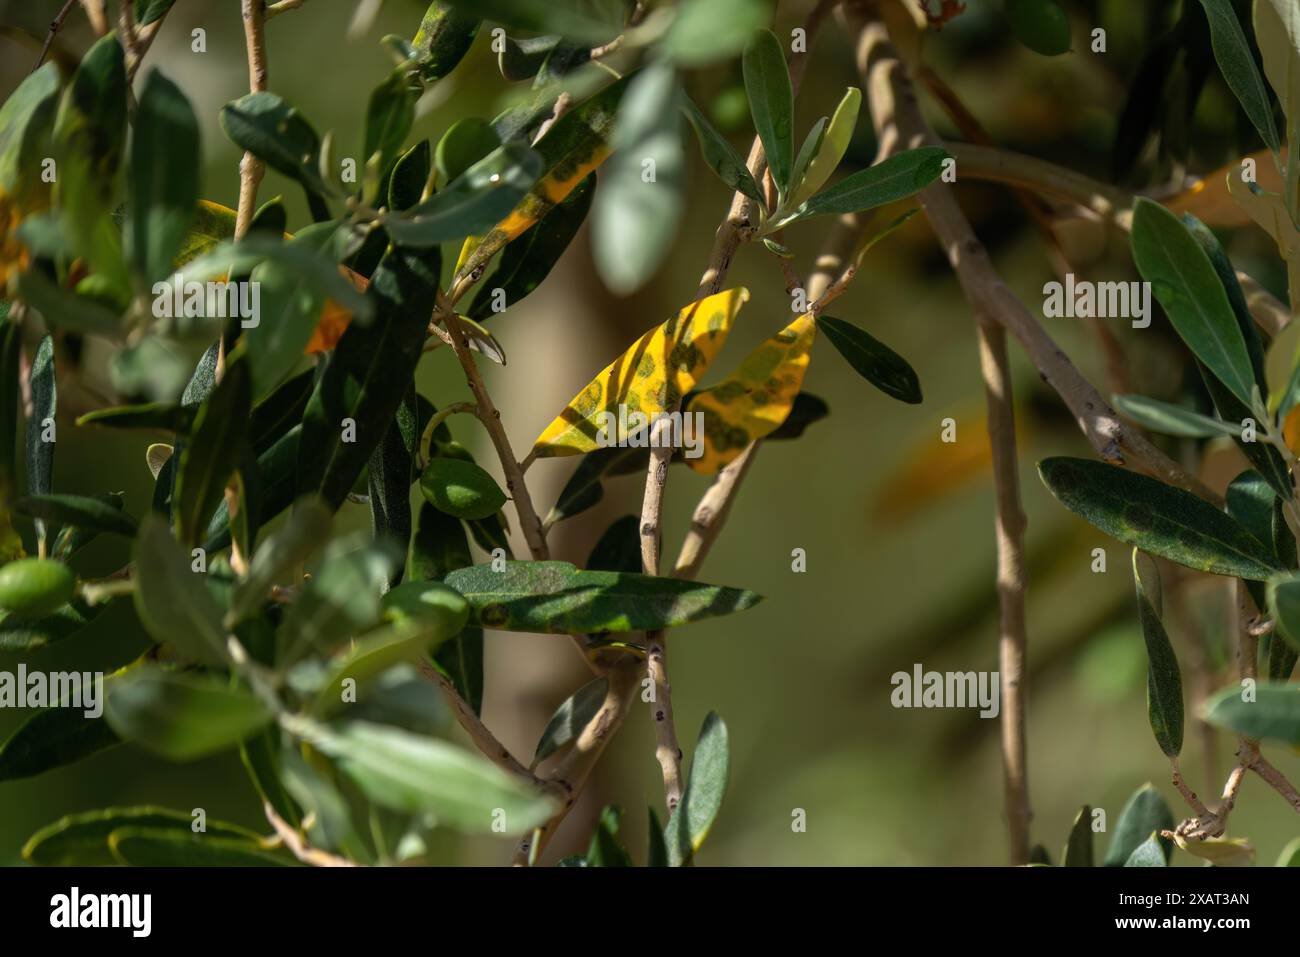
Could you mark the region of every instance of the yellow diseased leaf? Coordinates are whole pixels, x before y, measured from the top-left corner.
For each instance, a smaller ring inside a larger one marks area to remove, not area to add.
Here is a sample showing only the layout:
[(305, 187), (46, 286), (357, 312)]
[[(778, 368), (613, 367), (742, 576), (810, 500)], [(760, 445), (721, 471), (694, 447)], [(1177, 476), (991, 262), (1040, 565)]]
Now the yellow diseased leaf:
[(237, 215), (235, 210), (220, 204), (206, 200), (200, 200), (196, 214), (191, 227), (184, 237), (174, 263), (177, 267), (182, 266), (194, 259), (209, 252), (222, 242), (233, 239)]
[(560, 203), (594, 170), (601, 165), (611, 152), (607, 145), (601, 144), (590, 152), (546, 173), (511, 213), (483, 237), (468, 237), (463, 245), (454, 274), (457, 280), (486, 265), (495, 253), (533, 226), (552, 209)]
[(688, 415), (702, 415), (704, 452), (697, 458), (686, 457), (685, 461), (697, 472), (714, 474), (731, 462), (752, 442), (770, 434), (785, 422), (803, 382), (816, 332), (816, 325), (812, 314), (803, 314), (779, 333), (763, 342), (746, 357), (735, 372), (721, 383), (696, 395), (687, 409)]
[[(749, 299), (748, 289), (737, 287), (700, 300), (682, 309), (676, 316), (646, 333), (601, 372), (558, 415), (535, 442), (532, 455), (540, 457), (580, 454), (602, 447), (597, 438), (608, 439), (606, 445), (623, 444), (628, 437), (622, 426), (636, 412), (648, 419), (675, 409), (684, 395), (694, 387), (724, 343), (741, 306)], [(617, 429), (605, 428), (617, 422)]]

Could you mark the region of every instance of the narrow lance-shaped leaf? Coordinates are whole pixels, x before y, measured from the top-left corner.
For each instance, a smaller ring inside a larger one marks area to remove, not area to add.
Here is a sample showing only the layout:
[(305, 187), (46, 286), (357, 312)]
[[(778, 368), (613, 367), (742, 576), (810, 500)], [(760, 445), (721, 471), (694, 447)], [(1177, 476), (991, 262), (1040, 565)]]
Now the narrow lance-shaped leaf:
[(204, 574), (192, 570), (190, 558), (173, 539), (165, 519), (152, 512), (142, 523), (133, 554), (136, 574), (135, 603), (137, 611), (149, 634), (157, 641), (170, 643), (185, 656), (209, 665), (220, 666), (226, 664), (225, 637), (220, 608), (207, 588)]
[(415, 248), (426, 248), (442, 242), (459, 239), (485, 229), (505, 216), (525, 197), (543, 172), (543, 157), (523, 143), (511, 142), (500, 147), (473, 165), (439, 192), (411, 209), (401, 213), (391, 213), (382, 218), (385, 229), (394, 242)]
[(1122, 867), (1162, 867), (1167, 866), (1167, 853), (1162, 847), (1162, 839), (1159, 838), (1158, 833), (1153, 831), (1145, 840), (1140, 843), (1122, 863)]
[(641, 287), (661, 265), (676, 235), (683, 208), (685, 158), (680, 132), (680, 118), (675, 108), (679, 88), (673, 69), (664, 62), (643, 68), (632, 81), (622, 102), (611, 142), (614, 151), (602, 172), (602, 185), (592, 208), (592, 255), (601, 278), (613, 292), (626, 295)]
[(1162, 621), (1162, 602), (1158, 569), (1151, 559), (1135, 547), (1132, 558), (1140, 622), (1146, 647), (1148, 661), (1147, 690), (1148, 717), (1152, 731), (1161, 750), (1172, 759), (1182, 751), (1184, 711), (1181, 676), (1177, 658)]
[(1250, 689), (1237, 686), (1227, 688), (1206, 702), (1205, 717), (1209, 723), (1253, 739), (1279, 740), (1294, 746), (1300, 746), (1300, 685), (1262, 683)]
[(936, 147), (923, 147), (896, 154), (876, 165), (849, 175), (835, 185), (814, 196), (780, 219), (768, 225), (764, 231), (771, 232), (791, 223), (819, 215), (840, 214), (866, 211), (916, 194), (938, 179), (949, 156), (943, 149)]
[[(748, 289), (738, 288), (716, 294), (682, 309), (678, 315), (648, 332), (596, 376), (546, 429), (534, 444), (533, 454), (540, 457), (586, 453), (604, 445), (623, 445), (629, 436), (639, 433), (656, 415), (676, 409), (679, 402), (703, 374), (726, 339), (737, 312), (749, 297)], [(626, 410), (626, 422), (619, 421), (621, 408)], [(633, 423), (633, 412), (643, 421)]]
[(229, 679), (213, 674), (199, 674), (169, 671), (147, 665), (133, 671), (114, 683), (107, 697), (105, 717), (112, 728), (122, 737), (172, 760), (183, 761), (192, 760), (233, 746), (267, 724), (272, 716), (266, 705), (249, 692), (231, 686)]
[(366, 166), (365, 178), (367, 199), (373, 202), (388, 170), (397, 159), (414, 122), (416, 94), (411, 88), (403, 69), (395, 70), (372, 92), (367, 109), (363, 155)]
[(1040, 476), (1054, 496), (1071, 511), (1118, 540), (1178, 564), (1208, 572), (1261, 581), (1282, 570), (1268, 548), (1227, 515), (1195, 495), (1107, 463), (1063, 457), (1045, 459), (1039, 466)]
[[(1289, 0), (1258, 0), (1254, 5), (1255, 37), (1260, 49), (1265, 74), (1280, 102), (1287, 122), (1285, 139), (1293, 152), (1300, 139), (1300, 60), (1300, 9)], [(1300, 225), (1300, 212), (1297, 208), (1297, 186), (1300, 182), (1300, 164), (1292, 156), (1286, 166), (1285, 206), (1292, 223)]]
[(6, 215), (0, 218), (0, 286), (6, 286), (11, 276), (24, 266), (27, 254), (21, 245), (12, 241), (13, 232), (27, 215), (48, 208), (52, 185), (42, 182), (40, 157), (49, 152), (49, 135), (59, 99), (60, 74), (57, 64), (48, 61), (42, 68), (26, 76), (0, 108), (0, 205), (6, 209)]
[(1231, 0), (1200, 0), (1209, 21), (1211, 40), (1216, 60), (1226, 82), (1266, 144), (1276, 153), (1281, 146), (1267, 92)]
[(680, 803), (666, 825), (664, 838), (670, 866), (683, 866), (691, 861), (710, 831), (723, 802), (728, 784), (730, 760), (728, 732), (725, 723), (715, 712), (710, 712), (706, 717), (696, 744), (687, 784)]
[(454, 4), (436, 0), (428, 5), (412, 43), (416, 54), (415, 63), (421, 79), (426, 83), (431, 83), (449, 74), (463, 58), (471, 46), (481, 22), (475, 11), (458, 9)]
[[(49, 335), (42, 338), (32, 362), (30, 373), (30, 390), (32, 410), (27, 426), (26, 440), (27, 462), (27, 490), (29, 496), (46, 495), (52, 491), (55, 442), (55, 419), (57, 408), (57, 389), (55, 375), (53, 340)], [(45, 520), (44, 516), (36, 518), (35, 527), (40, 542), (44, 545), (47, 535)]]
[(302, 727), (306, 740), (336, 761), (370, 799), (386, 807), (411, 813), (431, 812), (440, 825), (471, 833), (487, 833), (493, 830), (503, 815), (507, 833), (522, 833), (548, 819), (555, 809), (554, 800), (528, 789), (482, 757), (448, 743), (390, 727), (353, 720), (336, 730), (319, 726)]
[(223, 495), (227, 482), (237, 466), (241, 451), (246, 442), (246, 431), (251, 405), (251, 379), (248, 361), (231, 361), (218, 385), (200, 407), (196, 416), (192, 436), (180, 455), (173, 501), (175, 526), (180, 540), (190, 546), (198, 544), (202, 533)]
[(577, 234), (590, 208), (596, 185), (596, 174), (592, 173), (561, 202), (543, 216), (535, 227), (505, 246), (495, 271), (484, 280), (467, 314), (472, 319), (481, 320), (515, 305), (534, 291), (548, 275)]
[(1062, 857), (1062, 867), (1094, 867), (1092, 812), (1091, 806), (1084, 804), (1074, 820)]
[(308, 120), (296, 109), (275, 94), (267, 92), (253, 92), (227, 104), (220, 111), (220, 124), (232, 142), (263, 160), (273, 169), (301, 183), (312, 192), (326, 195), (332, 191), (319, 174), (320, 138)]
[(553, 561), (505, 562), (505, 571), (495, 571), (490, 563), (452, 571), (443, 580), (471, 602), (471, 620), (487, 628), (534, 633), (562, 634), (658, 630), (748, 609), (759, 602), (762, 597), (749, 590), (634, 574), (580, 570), (571, 564)]
[(789, 208), (796, 208), (816, 194), (829, 179), (845, 155), (855, 130), (861, 103), (861, 90), (851, 86), (845, 93), (837, 107), (814, 153), (795, 184), (787, 204)]
[(1226, 293), (1207, 254), (1178, 218), (1158, 203), (1140, 197), (1136, 204), (1132, 227), (1132, 243), (1134, 259), (1143, 278), (1151, 284), (1153, 292), (1185, 344), (1241, 402), (1250, 408), (1254, 376), (1248, 352)]
[(801, 387), (809, 362), (817, 326), (812, 314), (803, 314), (783, 330), (759, 345), (744, 359), (737, 370), (717, 385), (696, 393), (687, 406), (687, 416), (702, 416), (703, 432), (701, 454), (693, 458), (694, 449), (688, 447), (684, 455), (688, 465), (697, 472), (715, 474), (741, 454), (748, 445), (769, 435), (783, 424)]
[(694, 128), (704, 160), (722, 182), (734, 191), (738, 191), (761, 205), (765, 200), (744, 160), (735, 149), (712, 124), (707, 117), (684, 92), (680, 97), (682, 110)]
[(375, 300), (376, 318), (368, 327), (350, 326), (331, 356), (308, 405), (299, 444), (299, 491), (317, 492), (336, 509), (351, 490), (407, 392), (419, 360), (438, 287), (438, 278), (429, 257), (396, 246), (387, 254), (374, 275), (368, 293)]
[(1275, 636), (1279, 635), (1300, 652), (1300, 575), (1290, 574), (1269, 579), (1266, 588), (1268, 611), (1275, 624)]
[(923, 400), (918, 376), (908, 362), (888, 347), (857, 326), (828, 316), (817, 316), (817, 325), (840, 354), (863, 378), (891, 397), (910, 404), (918, 404)]
[(188, 100), (179, 88), (157, 70), (151, 70), (146, 77), (134, 120), (134, 138), (132, 144), (130, 221), (128, 234), (135, 269), (148, 287), (170, 273), (174, 258), (194, 216), (199, 196), (199, 165), (191, 160), (201, 154), (198, 122)]
[(130, 287), (119, 229), (110, 215), (116, 200), (114, 194), (125, 146), (127, 119), (127, 84), (124, 52), (115, 35), (110, 34), (98, 40), (82, 58), (61, 99), (52, 136), (59, 172), (53, 189), (62, 226), (90, 268), (116, 297), (125, 298)]
[(483, 236), (469, 238), (462, 249), (455, 273), (456, 282), (482, 269), (501, 248), (532, 227), (559, 203), (608, 157), (618, 107), (631, 81), (631, 75), (608, 86), (562, 116), (534, 146), (542, 161), (541, 173), (526, 195)]
[(742, 61), (745, 87), (755, 128), (762, 142), (773, 179), (782, 198), (789, 194), (793, 160), (793, 95), (790, 77), (781, 43), (769, 29), (757, 30), (744, 50)]
[(137, 530), (136, 522), (120, 508), (98, 498), (63, 494), (50, 494), (24, 497), (16, 503), (16, 511), (55, 524), (61, 524), (78, 528), (134, 537)]
[(1240, 435), (1241, 427), (1193, 411), (1182, 406), (1134, 394), (1112, 396), (1115, 408), (1131, 420), (1144, 427), (1163, 434), (1187, 438), (1204, 438), (1223, 435)]
[[(84, 759), (119, 744), (121, 740), (99, 715), (88, 716), (83, 708), (61, 706), (40, 711), (25, 720), (0, 747), (0, 781), (15, 780), (34, 776)], [(106, 683), (99, 687), (102, 693)]]
[(579, 689), (559, 706), (545, 728), (539, 740), (530, 766), (534, 768), (552, 755), (574, 743), (583, 730), (599, 710), (607, 695), (608, 681), (604, 678), (596, 678)]
[[(110, 808), (66, 816), (39, 830), (27, 842), (22, 851), (23, 858), (36, 866), (105, 866), (117, 864), (106, 842), (111, 833), (122, 828), (142, 827), (154, 830), (164, 828), (183, 833), (192, 833), (194, 818), (190, 812), (157, 807)], [(240, 826), (211, 818), (206, 822), (208, 836), (256, 841), (259, 837), (256, 833)]]
[(108, 835), (107, 843), (116, 863), (128, 866), (147, 867), (294, 867), (303, 866), (285, 851), (274, 852), (265, 850), (259, 840), (239, 840), (213, 836), (205, 832), (199, 833), (170, 830), (128, 828), (116, 829)]
[[(1148, 783), (1134, 793), (1124, 807), (1114, 828), (1103, 866), (1111, 867), (1124, 866), (1131, 856), (1153, 833), (1173, 829), (1175, 823), (1173, 813), (1166, 801), (1152, 785)], [(1166, 862), (1172, 852), (1172, 842), (1160, 837), (1157, 846)]]

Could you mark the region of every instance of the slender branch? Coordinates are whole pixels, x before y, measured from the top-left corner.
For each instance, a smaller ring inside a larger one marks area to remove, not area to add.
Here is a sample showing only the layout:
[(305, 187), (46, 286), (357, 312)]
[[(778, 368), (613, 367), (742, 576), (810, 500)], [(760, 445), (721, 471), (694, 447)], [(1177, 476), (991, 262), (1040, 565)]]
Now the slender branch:
[(1025, 621), (1026, 580), (1024, 562), (1025, 515), (1021, 506), (1012, 386), (1004, 329), (985, 314), (977, 314), (977, 331), (988, 418), (987, 429), (992, 450), (992, 468), (996, 491), (995, 512), (998, 567), (997, 584), (1000, 612), (999, 657), (1002, 688), (1001, 731), (1005, 802), (1009, 830), (1011, 864), (1018, 867), (1029, 862), (1031, 809), (1028, 790), (1025, 699), (1023, 683), (1026, 673), (1027, 639)]
[(355, 867), (360, 866), (349, 860), (309, 846), (300, 833), (279, 815), (269, 801), (264, 801), (263, 806), (264, 814), (282, 843), (299, 861), (318, 867)]
[[(266, 10), (265, 0), (241, 0), (241, 12), (244, 29), (249, 78), (249, 93), (264, 92), (268, 87), (268, 66), (264, 33)], [(255, 213), (258, 188), (265, 172), (264, 163), (250, 152), (245, 152), (240, 164), (240, 189), (234, 239), (239, 240), (247, 233)]]
[[(1037, 158), (995, 148), (962, 143), (946, 142), (942, 146), (956, 159), (958, 175), (977, 180), (998, 182), (1076, 203), (1126, 231), (1131, 228), (1131, 208), (1137, 197), (1118, 188)], [(1291, 320), (1290, 310), (1247, 274), (1238, 269), (1237, 274), (1253, 318), (1264, 331), (1274, 335)]]
[(562, 789), (565, 796), (563, 806), (546, 824), (521, 840), (517, 846), (513, 863), (517, 866), (525, 866), (540, 855), (577, 802), (588, 777), (600, 758), (606, 746), (628, 714), (638, 682), (640, 662), (632, 656), (623, 656), (622, 660), (604, 671), (609, 681), (605, 700), (571, 747), (559, 760), (546, 777), (548, 782)]
[(37, 60), (33, 68), (33, 73), (41, 67), (55, 38), (60, 31), (73, 6), (76, 4), (77, 0), (66, 0), (63, 6), (51, 21), (48, 31)]
[[(1097, 453), (1108, 462), (1135, 467), (1217, 503), (1221, 498), (1123, 422), (1050, 337), (1038, 321), (1004, 284), (946, 184), (939, 182), (927, 188), (921, 195), (929, 220), (946, 253), (967, 298), (979, 312), (993, 318), (1017, 338), (1045, 380), (1061, 396)], [(865, 76), (882, 158), (912, 146), (937, 145), (939, 141), (918, 109), (914, 90), (883, 23), (874, 19), (867, 21), (860, 34), (858, 64)]]
[(534, 560), (547, 560), (551, 555), (518, 461), (512, 450), (500, 418), (500, 413), (493, 403), (471, 353), (468, 339), (451, 303), (440, 292), (439, 313), (451, 337), (451, 347), (461, 365), (479, 410), (479, 417), (488, 433), (501, 464), (508, 491), (514, 502), (524, 536)]
[(675, 565), (674, 574), (677, 578), (694, 579), (717, 538), (727, 518), (739, 486), (755, 459), (760, 442), (753, 442), (736, 459), (720, 470), (694, 511), (690, 528), (684, 540)]
[(541, 780), (515, 757), (509, 750), (487, 727), (446, 676), (430, 663), (423, 659), (418, 662), (420, 672), (443, 691), (459, 724), (465, 730), (476, 747), (496, 765), (525, 783), (553, 794), (560, 794), (560, 789), (552, 782)]

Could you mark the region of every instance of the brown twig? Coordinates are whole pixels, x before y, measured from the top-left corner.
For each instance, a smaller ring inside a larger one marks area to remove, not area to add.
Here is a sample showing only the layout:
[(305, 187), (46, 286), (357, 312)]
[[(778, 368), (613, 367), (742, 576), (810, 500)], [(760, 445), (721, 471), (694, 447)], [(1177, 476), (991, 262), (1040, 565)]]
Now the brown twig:
[[(263, 92), (268, 89), (268, 66), (265, 42), (265, 0), (241, 0), (241, 12), (244, 28), (250, 93)], [(244, 237), (251, 224), (256, 210), (257, 192), (265, 172), (265, 164), (252, 153), (246, 151), (240, 163), (240, 185), (235, 232), (236, 241)]]
[(279, 815), (269, 801), (264, 801), (263, 806), (265, 816), (282, 843), (299, 861), (318, 867), (355, 867), (360, 866), (349, 860), (309, 846), (300, 833)]
[(1013, 867), (1029, 862), (1031, 809), (1028, 791), (1025, 689), (1027, 642), (1025, 619), (1026, 577), (1024, 563), (1025, 516), (1021, 504), (1012, 387), (1004, 329), (984, 313), (976, 313), (981, 370), (987, 406), (987, 428), (992, 452), (997, 553), (997, 589), (1000, 609), (999, 658), (1002, 689), (1001, 733), (1005, 802), (1010, 838), (1010, 856)]
[(500, 418), (500, 413), (494, 405), (471, 353), (468, 339), (451, 303), (440, 293), (439, 316), (445, 325), (450, 336), (450, 345), (461, 365), (468, 384), (477, 404), (479, 417), (488, 433), (501, 464), (508, 491), (514, 502), (524, 537), (535, 560), (548, 560), (550, 555), (543, 531), (518, 461), (513, 452)]
[[(943, 147), (956, 159), (959, 176), (1011, 185), (1069, 201), (1086, 208), (1101, 218), (1126, 231), (1131, 228), (1132, 206), (1136, 197), (1126, 191), (1040, 159), (1000, 149), (963, 143), (944, 142)], [(1290, 310), (1247, 274), (1238, 269), (1237, 274), (1253, 318), (1264, 331), (1273, 336), (1290, 321)]]
[(496, 765), (526, 784), (558, 796), (563, 796), (555, 783), (539, 779), (527, 766), (523, 765), (487, 727), (478, 715), (459, 693), (453, 684), (432, 664), (423, 659), (418, 662), (420, 672), (443, 691), (457, 721), (466, 732), (475, 746)]
[[(921, 193), (922, 204), (966, 296), (978, 313), (992, 317), (1016, 337), (1046, 382), (1059, 393), (1092, 446), (1105, 461), (1137, 468), (1217, 503), (1220, 497), (1127, 425), (1119, 417), (1046, 332), (1040, 323), (1005, 285), (946, 184), (939, 181)], [(857, 59), (866, 81), (882, 157), (908, 148), (940, 144), (919, 110), (912, 85), (881, 21), (869, 18), (861, 30)]]
[(38, 70), (42, 65), (54, 40), (61, 29), (72, 8), (78, 0), (67, 0), (51, 22), (45, 39), (32, 72)]

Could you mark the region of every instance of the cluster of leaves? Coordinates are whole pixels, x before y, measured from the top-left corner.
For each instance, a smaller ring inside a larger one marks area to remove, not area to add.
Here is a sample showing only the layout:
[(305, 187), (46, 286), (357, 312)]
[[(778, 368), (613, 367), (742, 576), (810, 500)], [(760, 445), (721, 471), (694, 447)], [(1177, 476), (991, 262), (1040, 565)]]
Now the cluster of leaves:
[[(1293, 322), (1267, 343), (1255, 325), (1235, 270), (1215, 235), (1193, 215), (1179, 217), (1155, 202), (1139, 198), (1132, 216), (1132, 256), (1176, 333), (1194, 357), (1215, 415), (1139, 395), (1115, 396), (1116, 406), (1131, 420), (1159, 434), (1197, 439), (1230, 437), (1252, 466), (1230, 482), (1223, 509), (1187, 491), (1110, 464), (1067, 458), (1046, 459), (1038, 466), (1043, 481), (1062, 504), (1117, 540), (1132, 546), (1139, 616), (1149, 657), (1148, 706), (1151, 728), (1161, 751), (1176, 759), (1183, 745), (1184, 701), (1178, 660), (1163, 623), (1159, 570), (1151, 555), (1198, 571), (1240, 579), (1259, 609), (1266, 610), (1274, 626), (1259, 644), (1258, 673), (1266, 678), (1256, 687), (1229, 686), (1206, 704), (1206, 720), (1248, 738), (1300, 744), (1300, 686), (1289, 682), (1300, 654), (1300, 574), (1297, 570), (1297, 534), (1300, 529), (1295, 473), (1300, 442), (1300, 326)], [(1273, 152), (1287, 186), (1284, 193), (1266, 192), (1242, 174), (1254, 168), (1248, 161), (1227, 173), (1229, 193), (1276, 239), (1291, 271), (1292, 314), (1300, 294), (1297, 248), (1282, 241), (1300, 222), (1300, 211), (1294, 185), (1300, 178), (1298, 119), (1300, 110), (1293, 79), (1300, 74), (1300, 12), (1293, 3), (1257, 0), (1254, 31), (1261, 41), (1264, 69), (1282, 109), (1287, 150), (1284, 156), (1272, 105), (1242, 28), (1228, 4), (1205, 0), (1219, 66), (1246, 113)]]
[[(938, 177), (943, 152), (919, 149), (825, 187), (844, 156), (862, 97), (850, 89), (832, 118), (821, 119), (794, 155), (791, 78), (761, 2), (688, 0), (635, 23), (551, 2), (433, 2), (413, 39), (385, 38), (396, 64), (369, 97), (358, 177), (302, 113), (274, 92), (254, 92), (222, 107), (220, 125), (230, 140), (303, 189), (314, 220), (291, 235), (280, 198), (260, 206), (237, 238), (237, 214), (201, 197), (199, 125), (187, 96), (157, 69), (145, 74), (134, 108), (124, 47), (112, 33), (94, 44), (69, 78), (52, 63), (31, 74), (0, 109), (0, 439), (17, 437), (24, 332), (44, 322), (29, 374), (24, 496), (12, 441), (0, 441), (0, 630), (5, 648), (28, 651), (75, 636), (111, 601), (127, 594), (150, 651), (106, 677), (104, 721), (67, 706), (36, 713), (0, 747), (0, 781), (38, 774), (127, 742), (178, 762), (237, 748), (261, 799), (318, 851), (365, 863), (422, 859), (430, 828), (527, 833), (558, 810), (553, 795), (442, 739), (449, 717), (438, 684), (478, 711), (483, 697), (483, 629), (587, 636), (603, 648), (644, 654), (624, 633), (659, 630), (748, 609), (760, 599), (751, 591), (639, 574), (635, 518), (614, 523), (582, 569), (561, 561), (514, 561), (507, 545), (506, 496), (413, 383), (435, 321), (484, 280), (457, 318), (480, 354), (504, 364), (504, 347), (481, 322), (527, 297), (545, 278), (591, 211), (598, 267), (611, 288), (628, 291), (645, 282), (671, 241), (680, 204), (683, 117), (694, 126), (706, 164), (757, 205), (753, 230), (784, 256), (774, 234), (809, 218), (871, 209), (912, 195)], [(710, 421), (708, 454), (692, 466), (715, 472), (757, 438), (794, 438), (827, 407), (800, 389), (817, 327), (864, 377), (901, 401), (921, 401), (915, 372), (893, 352), (853, 325), (807, 312), (755, 351), (719, 386), (695, 389), (749, 293), (737, 288), (689, 305), (610, 364), (538, 440), (534, 455), (585, 455), (547, 522), (574, 515), (600, 499), (602, 477), (645, 464), (632, 434), (617, 436), (628, 448), (598, 449), (591, 437), (595, 413), (622, 404), (650, 415), (685, 405)], [(165, 433), (147, 452), (155, 490), (139, 522), (116, 493), (91, 498), (54, 491), (56, 380), (87, 335), (113, 342), (112, 385), (128, 402), (82, 415), (76, 426)], [(33, 863), (295, 864), (284, 847), (227, 822), (193, 833), (188, 816), (156, 808), (119, 808), (68, 817), (35, 835), (24, 852)], [(460, 64), (487, 16), (508, 30), (498, 58), (502, 76), (528, 90), (491, 121), (467, 116), (433, 140), (409, 144), (418, 96)], [(746, 89), (776, 187), (771, 206), (737, 152), (682, 91), (682, 71), (742, 52)], [(701, 732), (684, 801), (662, 829), (652, 818), (649, 863), (687, 864), (706, 836), (725, 794), (728, 758), (726, 726), (712, 714)], [(533, 767), (568, 749), (604, 699), (602, 678), (562, 704), (538, 745)], [(133, 539), (132, 564), (109, 581), (79, 581), (75, 555), (98, 534)], [(603, 816), (585, 864), (627, 863), (613, 810)], [(371, 534), (332, 535), (333, 515), (351, 500), (369, 502)], [(615, 80), (591, 53), (618, 36), (633, 69)], [(12, 513), (34, 520), (37, 557), (28, 559)], [(261, 297), (258, 317), (232, 308), (252, 288)], [(210, 287), (235, 290), (230, 309), (213, 311)], [(165, 15), (168, 2), (137, 11), (142, 23)], [(642, 159), (655, 159), (656, 177), (641, 177)], [(471, 542), (492, 559), (476, 565)]]
[[(1077, 814), (1061, 854), (1061, 867), (1163, 867), (1169, 865), (1175, 847), (1211, 865), (1220, 867), (1247, 866), (1254, 862), (1255, 851), (1245, 839), (1197, 841), (1189, 840), (1173, 830), (1175, 821), (1172, 810), (1152, 784), (1146, 784), (1132, 795), (1122, 810), (1104, 857), (1099, 862), (1094, 847), (1094, 835), (1097, 831), (1097, 816), (1092, 807), (1084, 805)], [(1284, 847), (1276, 863), (1278, 867), (1300, 866), (1300, 838)], [(1031, 855), (1033, 865), (1049, 866), (1053, 863), (1047, 849), (1038, 844)]]

